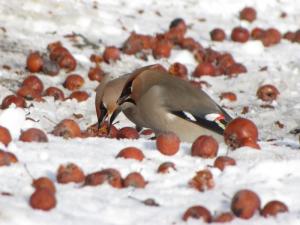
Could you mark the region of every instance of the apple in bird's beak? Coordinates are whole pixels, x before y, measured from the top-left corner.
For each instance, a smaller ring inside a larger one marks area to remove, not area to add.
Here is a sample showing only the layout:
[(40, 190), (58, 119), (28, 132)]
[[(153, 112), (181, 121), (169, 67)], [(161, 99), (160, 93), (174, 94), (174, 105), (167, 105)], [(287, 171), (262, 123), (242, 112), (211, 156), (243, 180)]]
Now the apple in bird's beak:
[(98, 119), (98, 130), (101, 127), (105, 120), (106, 122), (106, 119), (108, 124), (107, 133), (111, 132), (110, 131), (111, 126), (118, 115), (121, 111), (120, 107), (117, 104), (113, 106), (111, 105), (110, 104), (107, 108), (102, 104), (101, 103), (100, 110), (100, 115)]

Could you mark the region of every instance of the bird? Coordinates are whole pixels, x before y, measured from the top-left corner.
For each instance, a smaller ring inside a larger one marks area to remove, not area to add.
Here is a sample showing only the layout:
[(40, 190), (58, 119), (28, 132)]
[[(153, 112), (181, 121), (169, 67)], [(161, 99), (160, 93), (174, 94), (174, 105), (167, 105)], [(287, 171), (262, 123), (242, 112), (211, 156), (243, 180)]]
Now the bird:
[(151, 66), (146, 66), (136, 70), (132, 73), (128, 73), (126, 74), (111, 80), (107, 74), (96, 89), (95, 106), (98, 122), (98, 128), (100, 128), (104, 121), (108, 120), (108, 128), (110, 126), (120, 112), (122, 111), (128, 119), (136, 125), (138, 130), (142, 129), (142, 127), (145, 127), (145, 124), (139, 115), (136, 109), (136, 105), (129, 101), (125, 102), (121, 106), (117, 104), (117, 101), (120, 96), (125, 85), (130, 78), (152, 67), (152, 70), (156, 71), (163, 68), (156, 65), (149, 65)]
[(141, 68), (137, 71), (134, 71), (126, 82), (117, 102), (120, 107), (126, 108), (123, 104), (129, 103), (135, 106), (135, 110), (143, 122), (144, 126), (151, 129), (155, 132), (156, 136), (162, 133), (173, 132), (184, 142), (192, 142), (201, 135), (208, 135), (212, 136), (218, 141), (223, 142), (223, 133), (226, 126), (233, 118), (202, 90), (194, 87), (188, 82), (171, 75), (166, 71), (162, 70), (154, 70), (155, 66), (149, 66), (146, 68)]

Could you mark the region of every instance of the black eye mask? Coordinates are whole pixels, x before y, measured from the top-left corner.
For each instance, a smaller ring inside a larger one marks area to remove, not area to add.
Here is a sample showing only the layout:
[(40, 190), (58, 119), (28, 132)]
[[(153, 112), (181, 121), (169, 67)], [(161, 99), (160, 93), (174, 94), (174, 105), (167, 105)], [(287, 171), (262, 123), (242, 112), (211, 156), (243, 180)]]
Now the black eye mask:
[(132, 86), (133, 80), (129, 82), (124, 86), (124, 87), (122, 92), (119, 98), (120, 99), (126, 98), (131, 95), (132, 91)]
[(104, 107), (103, 103), (102, 101), (99, 107), (100, 107), (100, 116), (98, 120), (98, 128), (100, 128), (102, 123), (103, 123), (105, 119), (107, 116), (107, 110), (105, 106)]
[(123, 90), (118, 100), (117, 99), (117, 104), (120, 105), (121, 105), (126, 102), (130, 102), (134, 104), (136, 104), (134, 100), (131, 98), (130, 97), (131, 93), (132, 95), (132, 86), (133, 80), (129, 82), (128, 82), (123, 89)]

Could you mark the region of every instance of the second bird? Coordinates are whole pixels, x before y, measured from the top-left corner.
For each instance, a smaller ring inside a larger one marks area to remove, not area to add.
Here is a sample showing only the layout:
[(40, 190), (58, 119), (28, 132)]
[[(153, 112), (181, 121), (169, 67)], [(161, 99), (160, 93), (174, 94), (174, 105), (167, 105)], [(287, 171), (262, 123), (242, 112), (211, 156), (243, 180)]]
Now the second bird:
[(118, 101), (119, 106), (122, 110), (126, 110), (127, 103), (134, 104), (136, 112), (143, 122), (143, 126), (150, 128), (158, 135), (159, 133), (173, 132), (183, 141), (188, 142), (192, 142), (201, 135), (210, 135), (219, 141), (223, 141), (223, 134), (226, 124), (232, 120), (231, 116), (227, 113), (213, 100), (203, 91), (194, 87), (188, 82), (173, 76), (162, 70), (158, 70), (156, 65), (138, 69), (132, 73), (126, 82)]

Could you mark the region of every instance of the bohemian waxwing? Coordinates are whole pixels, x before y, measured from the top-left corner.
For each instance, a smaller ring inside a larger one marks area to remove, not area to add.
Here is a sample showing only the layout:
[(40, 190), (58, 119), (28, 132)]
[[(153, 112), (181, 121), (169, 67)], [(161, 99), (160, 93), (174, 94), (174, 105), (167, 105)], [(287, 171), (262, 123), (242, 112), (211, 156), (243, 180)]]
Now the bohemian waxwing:
[(129, 102), (136, 105), (135, 109), (143, 121), (145, 126), (154, 130), (156, 134), (167, 132), (173, 132), (177, 134), (182, 141), (192, 142), (201, 135), (211, 135), (219, 141), (223, 141), (223, 132), (227, 123), (233, 119), (215, 102), (203, 91), (194, 87), (188, 82), (170, 75), (166, 72), (153, 70), (151, 66), (145, 69), (141, 68), (139, 73), (135, 73), (127, 80), (118, 102), (121, 107), (124, 103)]
[(108, 76), (105, 76), (101, 82), (96, 89), (95, 105), (98, 121), (99, 128), (106, 118), (108, 118), (108, 123), (111, 124), (121, 110), (125, 114), (128, 119), (135, 124), (139, 128), (145, 127), (144, 123), (140, 117), (136, 108), (135, 104), (128, 102), (124, 102), (121, 107), (116, 103), (121, 94), (124, 86), (131, 77), (136, 75), (151, 67), (155, 70), (158, 70), (159, 66), (153, 65), (155, 66), (147, 66), (136, 70), (132, 73), (126, 74), (110, 81)]
[[(107, 117), (108, 119), (108, 123), (112, 122), (120, 111), (121, 107), (117, 104), (117, 99), (118, 99), (127, 80), (130, 76), (130, 74), (127, 74), (112, 80), (109, 80), (108, 76), (105, 76), (103, 80), (101, 82), (96, 89), (96, 92), (95, 105), (98, 121), (98, 127), (100, 127)], [(126, 105), (132, 105), (135, 109), (134, 105), (130, 103), (126, 103)], [(131, 108), (128, 106), (129, 110)]]

